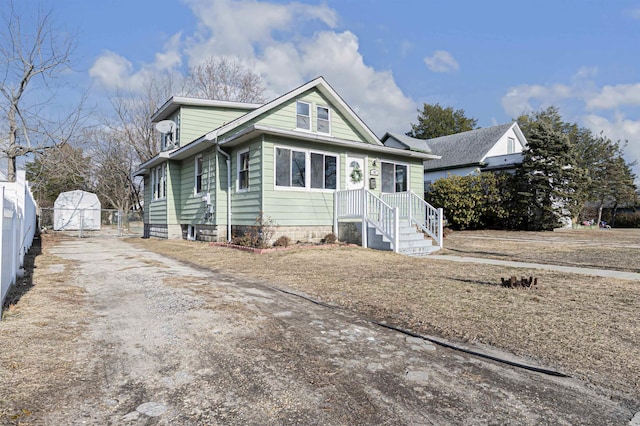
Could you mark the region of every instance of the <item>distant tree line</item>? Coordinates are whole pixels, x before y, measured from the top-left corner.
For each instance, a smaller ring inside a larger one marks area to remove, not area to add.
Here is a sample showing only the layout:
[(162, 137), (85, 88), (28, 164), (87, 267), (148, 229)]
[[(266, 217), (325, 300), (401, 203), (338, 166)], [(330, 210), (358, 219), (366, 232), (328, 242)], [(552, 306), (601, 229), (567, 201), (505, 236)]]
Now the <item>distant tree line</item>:
[[(550, 107), (544, 110), (519, 116), (517, 120), (528, 142), (523, 152), (523, 164), (514, 174), (502, 173), (487, 173), (470, 176), (452, 176), (435, 181), (426, 195), (432, 204), (443, 208), (450, 225), (456, 229), (500, 228), (504, 229), (551, 230), (562, 225), (568, 218), (574, 223), (590, 219), (597, 224), (602, 220), (604, 207), (608, 206), (615, 212), (619, 206), (638, 206), (638, 191), (634, 181), (636, 177), (631, 169), (636, 163), (627, 163), (622, 156), (626, 141), (613, 141), (602, 133), (596, 135), (589, 129), (564, 121), (557, 107)], [(425, 104), (418, 116), (418, 121), (406, 135), (427, 139), (474, 129), (477, 120), (467, 118), (463, 110)], [(640, 221), (625, 216), (619, 223), (628, 226), (640, 226)]]

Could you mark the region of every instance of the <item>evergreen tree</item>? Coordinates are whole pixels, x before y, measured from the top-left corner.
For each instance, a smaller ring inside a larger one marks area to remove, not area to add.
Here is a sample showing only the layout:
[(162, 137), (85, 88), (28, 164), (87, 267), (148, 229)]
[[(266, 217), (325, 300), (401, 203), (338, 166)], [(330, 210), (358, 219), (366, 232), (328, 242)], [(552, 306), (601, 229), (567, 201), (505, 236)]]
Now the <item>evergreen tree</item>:
[(452, 107), (443, 107), (438, 104), (432, 105), (425, 103), (421, 112), (419, 109), (418, 124), (411, 124), (412, 130), (405, 134), (414, 138), (425, 139), (429, 139), (453, 134), (471, 130), (477, 128), (477, 119), (466, 117), (464, 109), (459, 109), (454, 111)]
[(529, 122), (527, 139), (528, 144), (523, 154), (523, 163), (520, 175), (523, 184), (520, 193), (521, 201), (528, 212), (528, 230), (551, 230), (556, 227), (561, 226), (563, 218), (573, 217), (580, 206), (580, 199), (576, 196), (582, 192), (587, 180), (585, 172), (575, 163), (573, 146), (568, 136), (560, 131), (554, 130), (553, 124), (545, 120), (538, 120)]

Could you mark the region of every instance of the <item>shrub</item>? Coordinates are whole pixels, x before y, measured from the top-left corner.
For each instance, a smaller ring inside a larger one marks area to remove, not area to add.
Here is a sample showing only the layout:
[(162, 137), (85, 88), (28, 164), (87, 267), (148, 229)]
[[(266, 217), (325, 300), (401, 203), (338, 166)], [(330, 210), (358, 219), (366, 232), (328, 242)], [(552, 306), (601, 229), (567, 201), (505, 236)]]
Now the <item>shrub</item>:
[(285, 248), (289, 246), (291, 242), (291, 240), (288, 236), (284, 235), (282, 236), (281, 236), (275, 241), (273, 245), (276, 247), (285, 247)]
[(625, 212), (621, 213), (616, 213), (615, 218), (614, 226), (617, 228), (640, 228), (640, 212)]
[(248, 232), (242, 235), (237, 235), (232, 237), (232, 244), (248, 247), (254, 247), (255, 245), (254, 239), (251, 231)]
[(255, 225), (251, 226), (243, 226), (242, 229), (241, 234), (233, 236), (232, 241), (234, 244), (256, 248), (265, 248), (269, 247), (276, 230), (277, 225), (271, 217), (267, 216), (261, 212), (255, 221)]
[(514, 177), (505, 173), (482, 173), (478, 175), (459, 176), (454, 175), (436, 180), (425, 195), (426, 200), (432, 205), (442, 207), (449, 226), (456, 230), (488, 228), (507, 229), (516, 229), (521, 226), (523, 213), (518, 202), (517, 191)]
[(328, 233), (322, 240), (322, 242), (325, 244), (335, 244), (337, 241), (337, 236), (333, 233)]

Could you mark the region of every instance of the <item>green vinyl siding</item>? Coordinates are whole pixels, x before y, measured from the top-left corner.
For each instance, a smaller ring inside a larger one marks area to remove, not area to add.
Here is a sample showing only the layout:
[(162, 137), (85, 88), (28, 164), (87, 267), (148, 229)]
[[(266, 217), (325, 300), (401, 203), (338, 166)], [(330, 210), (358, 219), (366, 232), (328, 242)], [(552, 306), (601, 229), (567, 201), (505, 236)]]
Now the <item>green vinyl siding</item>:
[[(232, 207), (233, 211), (232, 222), (235, 225), (254, 225), (257, 217), (262, 209), (261, 201), (262, 177), (262, 145), (261, 138), (254, 140), (247, 144), (236, 147), (231, 153), (232, 183)], [(238, 153), (243, 151), (248, 148), (249, 150), (249, 188), (245, 191), (238, 191)]]
[(148, 207), (148, 215), (149, 220), (148, 223), (155, 224), (166, 224), (167, 222), (166, 206), (167, 206), (166, 200), (157, 200), (151, 202)]
[[(311, 132), (316, 134), (316, 105), (330, 108), (330, 126), (331, 130), (330, 134), (320, 133), (319, 134), (352, 141), (367, 142), (365, 138), (354, 128), (349, 123), (340, 112), (319, 93), (313, 89), (300, 96), (261, 115), (246, 123), (243, 127), (248, 127), (255, 124), (259, 124), (290, 131), (296, 129), (296, 104), (298, 100), (311, 104), (311, 119), (312, 125)], [(239, 129), (233, 129), (234, 134)], [(309, 133), (309, 131), (300, 130), (302, 132)]]
[(424, 167), (422, 161), (410, 160), (409, 165), (409, 186), (408, 190), (413, 192), (417, 195), (422, 198), (424, 195)]
[(144, 176), (143, 187), (143, 223), (150, 223), (149, 219), (150, 217), (149, 213), (149, 209), (151, 205), (152, 194), (151, 175), (150, 173)]
[(181, 112), (180, 143), (182, 147), (209, 132), (246, 114), (251, 111), (243, 109), (238, 109), (214, 107), (182, 106)]
[(269, 216), (280, 226), (298, 226), (329, 225), (333, 224), (333, 211), (334, 191), (328, 190), (276, 188), (274, 175), (275, 169), (275, 147), (295, 149), (336, 155), (338, 159), (338, 184), (342, 185), (341, 181), (344, 159), (341, 155), (341, 150), (319, 144), (315, 146), (284, 138), (271, 137), (263, 145), (263, 164), (264, 168), (263, 181), (263, 212)]
[[(201, 192), (196, 195), (195, 190), (196, 174), (195, 176), (196, 155), (181, 162), (181, 177), (179, 189), (180, 197), (180, 224), (196, 224), (205, 223), (206, 204), (203, 198), (207, 193), (211, 193), (211, 201), (214, 202), (215, 192), (215, 153), (212, 149), (202, 153), (202, 167)], [(207, 223), (211, 222), (211, 218), (206, 222)]]
[(180, 194), (179, 190), (181, 182), (181, 176), (180, 165), (178, 162), (170, 161), (167, 164), (167, 183), (166, 206), (167, 215), (166, 216), (167, 224), (179, 224), (180, 198)]
[(215, 223), (219, 226), (226, 226), (227, 222), (227, 183), (226, 160), (225, 156), (216, 151), (213, 151), (212, 156), (212, 164), (214, 181), (211, 187), (212, 192), (211, 195), (215, 213)]

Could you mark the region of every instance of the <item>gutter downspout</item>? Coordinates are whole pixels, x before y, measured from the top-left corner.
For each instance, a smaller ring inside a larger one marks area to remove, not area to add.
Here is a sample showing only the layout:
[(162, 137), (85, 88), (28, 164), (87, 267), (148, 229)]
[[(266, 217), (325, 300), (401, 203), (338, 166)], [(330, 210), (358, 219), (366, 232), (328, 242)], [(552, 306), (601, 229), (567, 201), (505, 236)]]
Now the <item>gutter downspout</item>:
[(223, 151), (220, 147), (217, 140), (218, 136), (216, 132), (215, 139), (215, 144), (217, 151), (221, 154), (226, 157), (227, 179), (227, 241), (231, 243), (231, 166), (230, 161), (231, 163), (230, 155)]

